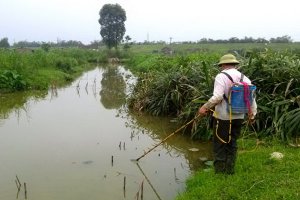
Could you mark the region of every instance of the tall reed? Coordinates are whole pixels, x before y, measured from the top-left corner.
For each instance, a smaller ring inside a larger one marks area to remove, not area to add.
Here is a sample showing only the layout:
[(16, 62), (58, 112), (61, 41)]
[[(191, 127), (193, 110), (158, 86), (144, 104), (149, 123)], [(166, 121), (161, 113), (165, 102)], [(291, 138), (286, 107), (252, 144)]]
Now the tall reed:
[[(212, 94), (213, 86), (213, 80), (218, 71), (214, 64), (218, 61), (220, 54), (204, 53), (202, 54), (193, 54), (182, 56), (150, 56), (149, 60), (145, 57), (137, 59), (141, 62), (135, 64), (134, 71), (141, 71), (139, 78), (132, 95), (129, 100), (129, 106), (134, 109), (147, 112), (156, 115), (164, 115), (175, 116), (184, 123), (193, 118), (200, 106), (209, 99)], [(242, 55), (235, 55), (242, 61), (239, 70), (249, 77), (257, 87), (257, 96), (258, 112), (255, 127), (260, 136), (268, 137), (266, 136), (279, 137), (285, 141), (292, 138), (299, 137), (300, 133), (300, 63), (299, 54), (288, 51), (284, 51), (278, 52), (267, 49), (262, 51), (247, 51)], [(191, 136), (195, 138), (208, 138), (209, 132), (208, 127), (208, 119), (197, 122), (196, 128), (191, 132)]]

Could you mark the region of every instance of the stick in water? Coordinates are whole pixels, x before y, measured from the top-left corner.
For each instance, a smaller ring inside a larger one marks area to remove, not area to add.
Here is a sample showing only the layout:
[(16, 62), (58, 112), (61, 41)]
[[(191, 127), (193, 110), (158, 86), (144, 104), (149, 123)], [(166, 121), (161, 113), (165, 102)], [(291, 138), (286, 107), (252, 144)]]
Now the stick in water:
[(143, 200), (143, 189), (144, 179), (141, 184), (141, 200)]
[(25, 181), (24, 183), (25, 195), (25, 199), (27, 199), (27, 189)]
[(21, 184), (19, 179), (17, 175), (16, 174), (16, 178), (19, 185), (19, 188), (21, 188)]
[(123, 187), (124, 198), (126, 198), (126, 176), (124, 176), (124, 180)]

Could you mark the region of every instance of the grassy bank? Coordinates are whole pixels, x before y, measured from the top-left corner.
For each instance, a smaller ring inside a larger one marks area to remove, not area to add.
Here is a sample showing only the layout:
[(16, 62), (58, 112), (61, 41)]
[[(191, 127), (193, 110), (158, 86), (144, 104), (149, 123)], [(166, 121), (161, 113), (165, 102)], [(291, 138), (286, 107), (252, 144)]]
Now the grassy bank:
[[(214, 199), (218, 200), (245, 199), (271, 200), (276, 199), (284, 199), (289, 200), (300, 199), (300, 161), (299, 163), (300, 153), (299, 148), (295, 148), (278, 143), (270, 143), (266, 142), (256, 145), (254, 140), (247, 141), (239, 139), (240, 148), (236, 165), (236, 173), (233, 175), (228, 175), (214, 174), (214, 171), (210, 168), (198, 172), (191, 176), (187, 181), (187, 187), (185, 192), (177, 196), (176, 200), (209, 200)], [(273, 152), (280, 152), (285, 156), (280, 160), (272, 159), (269, 155)]]
[(95, 51), (75, 48), (55, 49), (54, 48), (47, 51), (40, 48), (34, 49), (25, 49), (0, 49), (0, 91), (5, 92), (9, 92), (25, 90), (44, 90), (51, 86), (59, 86), (71, 81), (81, 73), (91, 67), (90, 63), (100, 62), (107, 58), (100, 53)]
[[(300, 118), (300, 56), (299, 51), (279, 45), (273, 49), (256, 47), (255, 49), (238, 50), (236, 55), (241, 62), (239, 70), (248, 76), (258, 88), (257, 92), (258, 114), (254, 125), (257, 137), (261, 139), (276, 138), (281, 142), (261, 142), (256, 145), (256, 140), (239, 140), (239, 154), (236, 166), (236, 174), (232, 176), (216, 175), (211, 168), (199, 171), (191, 176), (187, 183), (186, 192), (178, 196), (177, 200), (218, 199), (222, 200), (241, 199), (257, 199), (261, 200), (282, 199), (300, 199), (300, 164), (299, 159), (300, 153), (299, 148), (289, 147), (288, 143), (298, 137), (300, 128), (299, 122)], [(185, 122), (193, 118), (200, 105), (207, 101), (212, 94), (213, 84), (213, 77), (218, 73), (218, 69), (215, 65), (221, 55), (234, 49), (236, 47), (221, 45), (219, 50), (210, 52), (212, 50), (195, 52), (188, 54), (165, 55), (153, 53), (148, 55), (136, 55), (131, 62), (131, 69), (138, 74), (139, 78), (128, 105), (134, 109), (156, 115), (172, 115)], [(209, 119), (200, 119), (197, 127), (194, 131), (186, 130), (195, 139), (199, 138), (206, 139), (211, 135), (207, 128)], [(284, 156), (282, 160), (269, 159), (272, 152), (281, 152)], [(254, 134), (247, 130), (248, 135)], [(209, 48), (218, 48), (215, 46)]]

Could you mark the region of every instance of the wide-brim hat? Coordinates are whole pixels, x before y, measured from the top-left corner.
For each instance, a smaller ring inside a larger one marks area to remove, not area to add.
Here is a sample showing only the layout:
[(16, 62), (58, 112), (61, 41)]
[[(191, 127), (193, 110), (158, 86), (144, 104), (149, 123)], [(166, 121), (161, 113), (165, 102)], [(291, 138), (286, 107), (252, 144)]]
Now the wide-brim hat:
[(227, 54), (223, 56), (220, 58), (220, 60), (218, 64), (219, 66), (223, 64), (239, 64), (239, 62), (234, 55), (230, 54)]

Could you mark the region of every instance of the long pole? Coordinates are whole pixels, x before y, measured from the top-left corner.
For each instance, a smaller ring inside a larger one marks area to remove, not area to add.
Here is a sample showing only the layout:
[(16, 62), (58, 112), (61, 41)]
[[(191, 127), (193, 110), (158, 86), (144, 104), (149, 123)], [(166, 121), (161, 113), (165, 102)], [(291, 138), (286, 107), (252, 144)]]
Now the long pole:
[(134, 161), (138, 161), (149, 153), (161, 144), (174, 135), (180, 131), (184, 128), (186, 127), (197, 119), (200, 115), (198, 115), (190, 121), (186, 123), (186, 124), (182, 126), (172, 133), (165, 138), (160, 142), (154, 146), (146, 152), (141, 156)]

